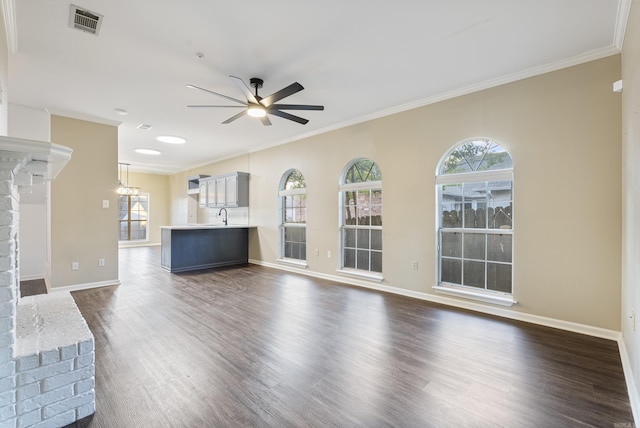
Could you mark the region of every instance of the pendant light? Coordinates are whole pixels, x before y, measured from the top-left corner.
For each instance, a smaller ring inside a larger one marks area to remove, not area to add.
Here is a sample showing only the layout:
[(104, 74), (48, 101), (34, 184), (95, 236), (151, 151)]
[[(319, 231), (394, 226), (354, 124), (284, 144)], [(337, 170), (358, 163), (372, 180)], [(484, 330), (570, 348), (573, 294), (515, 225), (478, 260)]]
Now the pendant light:
[[(131, 164), (125, 163), (119, 163), (119, 176), (117, 193), (120, 195), (136, 196), (140, 194), (140, 187), (128, 187), (129, 175), (129, 165)], [(123, 181), (123, 177), (122, 170), (124, 165), (126, 168), (126, 181)]]

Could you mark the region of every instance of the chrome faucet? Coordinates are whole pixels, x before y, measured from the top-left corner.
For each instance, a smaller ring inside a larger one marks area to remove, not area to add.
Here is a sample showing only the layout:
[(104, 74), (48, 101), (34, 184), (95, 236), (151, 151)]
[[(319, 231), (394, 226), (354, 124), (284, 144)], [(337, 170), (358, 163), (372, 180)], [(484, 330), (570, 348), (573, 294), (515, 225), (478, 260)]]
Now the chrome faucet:
[(224, 213), (223, 222), (225, 226), (228, 224), (228, 214), (226, 208), (221, 208), (218, 214), (219, 217), (222, 213), (224, 210)]

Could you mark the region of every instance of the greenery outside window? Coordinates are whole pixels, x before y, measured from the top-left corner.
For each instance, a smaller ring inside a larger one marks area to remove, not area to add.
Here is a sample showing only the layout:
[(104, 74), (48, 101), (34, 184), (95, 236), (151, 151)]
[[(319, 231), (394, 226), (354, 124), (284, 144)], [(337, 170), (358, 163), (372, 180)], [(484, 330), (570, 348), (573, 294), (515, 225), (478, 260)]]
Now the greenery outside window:
[(456, 290), (469, 296), (491, 296), (487, 300), (495, 303), (512, 304), (513, 283), (513, 174), (512, 159), (505, 149), (491, 140), (475, 139), (458, 146), (445, 155), (436, 175), (438, 206), (438, 240), (437, 244), (438, 258), (438, 284), (435, 289), (442, 291)]
[(281, 253), (282, 261), (306, 262), (306, 183), (304, 177), (300, 171), (293, 169), (286, 172), (282, 177), (279, 194), (280, 200), (280, 231)]
[(148, 227), (149, 199), (149, 193), (145, 193), (138, 195), (123, 195), (119, 196), (119, 241), (144, 241), (148, 240)]
[(355, 273), (374, 279), (382, 280), (382, 175), (378, 166), (374, 161), (367, 159), (357, 159), (347, 166), (340, 185), (340, 196), (341, 208), (340, 217), (341, 271), (348, 273)]

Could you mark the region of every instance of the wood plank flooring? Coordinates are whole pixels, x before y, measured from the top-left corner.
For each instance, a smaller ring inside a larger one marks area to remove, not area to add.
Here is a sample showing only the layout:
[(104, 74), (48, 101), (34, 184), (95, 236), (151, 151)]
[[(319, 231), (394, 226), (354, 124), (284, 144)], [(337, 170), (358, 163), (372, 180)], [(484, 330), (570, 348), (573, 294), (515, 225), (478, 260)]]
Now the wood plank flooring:
[(93, 416), (70, 426), (81, 427), (549, 427), (612, 427), (633, 422), (616, 342), (493, 317), (403, 297), (338, 284), (252, 265), (177, 274), (168, 273), (159, 267), (159, 247), (120, 250), (120, 285), (72, 293), (95, 336), (97, 413)]

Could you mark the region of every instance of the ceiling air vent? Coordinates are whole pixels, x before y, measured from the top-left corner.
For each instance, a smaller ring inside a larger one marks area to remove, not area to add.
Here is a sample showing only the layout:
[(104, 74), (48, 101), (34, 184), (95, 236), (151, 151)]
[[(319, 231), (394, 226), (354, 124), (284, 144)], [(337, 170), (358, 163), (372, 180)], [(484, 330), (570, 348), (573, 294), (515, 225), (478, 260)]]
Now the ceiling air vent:
[(70, 10), (69, 25), (73, 28), (89, 33), (93, 34), (97, 36), (100, 30), (103, 18), (103, 16), (71, 4)]

